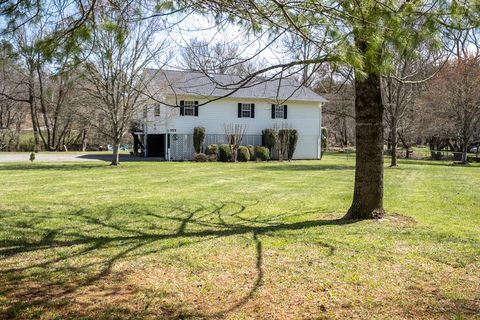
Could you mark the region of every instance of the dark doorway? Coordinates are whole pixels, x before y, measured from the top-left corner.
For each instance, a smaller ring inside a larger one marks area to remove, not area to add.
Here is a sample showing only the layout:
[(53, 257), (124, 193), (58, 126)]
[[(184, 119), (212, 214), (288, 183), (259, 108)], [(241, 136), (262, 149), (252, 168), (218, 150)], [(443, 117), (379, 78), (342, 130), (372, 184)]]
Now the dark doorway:
[(165, 134), (148, 134), (147, 137), (147, 156), (150, 157), (165, 157)]

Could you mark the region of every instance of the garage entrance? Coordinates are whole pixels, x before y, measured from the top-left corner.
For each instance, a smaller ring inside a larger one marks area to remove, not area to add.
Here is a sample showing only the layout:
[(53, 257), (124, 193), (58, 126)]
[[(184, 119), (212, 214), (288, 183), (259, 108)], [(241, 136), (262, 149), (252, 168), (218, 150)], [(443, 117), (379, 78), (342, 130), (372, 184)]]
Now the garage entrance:
[(165, 146), (166, 134), (148, 134), (147, 137), (147, 156), (150, 157), (159, 157), (164, 158), (165, 156)]

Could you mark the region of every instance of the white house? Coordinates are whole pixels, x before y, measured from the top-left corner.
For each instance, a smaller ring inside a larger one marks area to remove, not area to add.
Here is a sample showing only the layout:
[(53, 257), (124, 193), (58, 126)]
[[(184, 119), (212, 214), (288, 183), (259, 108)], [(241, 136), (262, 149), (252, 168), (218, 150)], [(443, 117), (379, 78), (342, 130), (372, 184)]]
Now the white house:
[(167, 160), (191, 160), (194, 154), (193, 143), (193, 128), (199, 126), (204, 127), (206, 132), (205, 146), (212, 143), (226, 143), (224, 124), (233, 123), (247, 125), (246, 133), (242, 141), (243, 145), (261, 145), (262, 141), (261, 133), (263, 129), (287, 127), (299, 130), (299, 138), (294, 156), (295, 159), (319, 159), (321, 154), (321, 140), (322, 104), (327, 100), (290, 78), (271, 80), (256, 78), (245, 83), (242, 77), (230, 75), (209, 75), (199, 72), (166, 71), (147, 69), (146, 73), (150, 80), (150, 97), (157, 97), (148, 104), (139, 120), (143, 132), (137, 132), (136, 145), (145, 146), (144, 155), (163, 158)]

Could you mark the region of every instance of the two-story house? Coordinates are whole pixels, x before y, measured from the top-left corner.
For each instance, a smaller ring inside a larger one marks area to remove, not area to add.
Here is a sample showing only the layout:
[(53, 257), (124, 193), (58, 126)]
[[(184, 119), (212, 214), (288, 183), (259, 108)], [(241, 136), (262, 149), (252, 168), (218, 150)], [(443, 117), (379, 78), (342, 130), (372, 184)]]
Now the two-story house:
[(140, 121), (143, 131), (137, 133), (145, 147), (144, 154), (151, 157), (159, 157), (168, 160), (190, 160), (193, 156), (193, 128), (199, 126), (204, 127), (206, 131), (205, 146), (212, 143), (226, 143), (224, 124), (232, 123), (245, 125), (246, 131), (241, 145), (262, 145), (261, 133), (263, 129), (288, 127), (298, 130), (299, 138), (294, 156), (295, 159), (319, 159), (321, 154), (321, 142), (322, 104), (327, 100), (290, 78), (270, 80), (262, 78), (255, 78), (245, 83), (245, 79), (238, 76), (219, 74), (209, 75), (199, 72), (168, 71), (149, 69), (145, 71), (150, 78), (150, 97), (158, 97), (148, 102)]

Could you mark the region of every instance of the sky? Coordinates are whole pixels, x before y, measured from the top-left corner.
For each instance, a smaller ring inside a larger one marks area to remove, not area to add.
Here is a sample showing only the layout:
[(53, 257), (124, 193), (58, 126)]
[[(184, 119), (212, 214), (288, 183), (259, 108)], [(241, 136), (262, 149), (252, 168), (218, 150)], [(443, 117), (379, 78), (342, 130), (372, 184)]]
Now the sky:
[[(255, 57), (255, 61), (265, 64), (267, 62), (271, 64), (285, 61), (288, 57), (289, 53), (281, 49), (278, 44), (268, 45), (269, 40), (267, 34), (253, 35), (240, 27), (232, 23), (226, 23), (220, 27), (216, 22), (213, 16), (207, 16), (194, 13), (191, 13), (186, 16), (175, 15), (169, 18), (169, 24), (173, 25), (169, 32), (158, 34), (159, 39), (167, 36), (171, 43), (172, 49), (176, 54), (183, 48), (188, 48), (189, 44), (192, 39), (201, 40), (213, 45), (217, 43), (230, 44), (235, 44), (239, 46), (242, 58), (246, 58)], [(167, 65), (172, 68), (181, 68), (181, 63), (178, 59)]]

